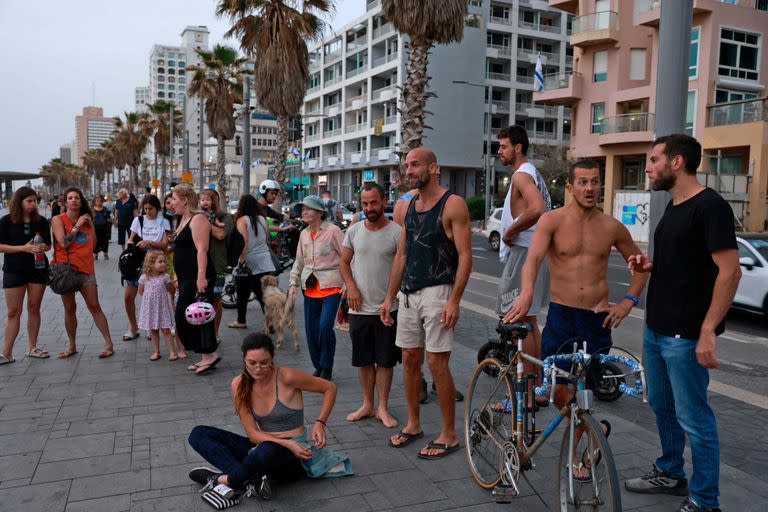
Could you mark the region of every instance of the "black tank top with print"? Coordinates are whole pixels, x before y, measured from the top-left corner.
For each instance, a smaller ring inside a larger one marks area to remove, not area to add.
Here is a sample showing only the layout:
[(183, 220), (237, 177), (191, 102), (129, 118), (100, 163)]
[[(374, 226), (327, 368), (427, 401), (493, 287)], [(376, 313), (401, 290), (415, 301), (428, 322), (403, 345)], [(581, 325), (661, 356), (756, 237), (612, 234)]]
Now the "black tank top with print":
[(458, 254), (454, 242), (447, 236), (442, 221), (442, 215), (445, 203), (452, 193), (447, 190), (439, 201), (429, 210), (422, 212), (416, 211), (415, 205), (419, 195), (413, 197), (408, 208), (404, 223), (406, 232), (406, 244), (407, 252), (405, 270), (401, 287), (401, 291), (406, 294), (414, 292), (424, 288), (444, 284), (454, 284), (458, 265)]

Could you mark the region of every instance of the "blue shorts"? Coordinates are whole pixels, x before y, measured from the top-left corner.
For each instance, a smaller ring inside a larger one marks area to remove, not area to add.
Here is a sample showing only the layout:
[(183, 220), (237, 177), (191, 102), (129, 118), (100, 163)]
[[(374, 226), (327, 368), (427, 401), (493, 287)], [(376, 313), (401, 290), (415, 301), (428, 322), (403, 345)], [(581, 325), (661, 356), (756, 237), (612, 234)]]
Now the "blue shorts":
[[(580, 349), (583, 345), (583, 341), (587, 341), (587, 352), (591, 355), (598, 353), (607, 354), (612, 344), (611, 329), (602, 326), (608, 313), (596, 313), (590, 310), (575, 308), (551, 302), (549, 306), (545, 328), (542, 333), (542, 359), (560, 353), (568, 354), (573, 353), (573, 342), (578, 340)], [(593, 375), (597, 372), (587, 371), (587, 388), (593, 388), (599, 375)], [(570, 371), (570, 362), (560, 362), (556, 365), (566, 371)]]

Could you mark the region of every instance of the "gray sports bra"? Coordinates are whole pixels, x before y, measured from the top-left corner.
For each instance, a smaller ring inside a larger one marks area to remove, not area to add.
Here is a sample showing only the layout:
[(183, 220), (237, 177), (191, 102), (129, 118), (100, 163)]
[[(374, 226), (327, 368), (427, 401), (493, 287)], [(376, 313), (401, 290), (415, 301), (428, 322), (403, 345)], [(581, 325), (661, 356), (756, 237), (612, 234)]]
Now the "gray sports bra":
[(303, 426), (303, 409), (295, 409), (288, 407), (279, 400), (278, 388), (279, 368), (276, 369), (276, 402), (272, 410), (265, 416), (260, 416), (251, 410), (252, 414), (260, 429), (265, 432), (283, 432), (292, 430)]

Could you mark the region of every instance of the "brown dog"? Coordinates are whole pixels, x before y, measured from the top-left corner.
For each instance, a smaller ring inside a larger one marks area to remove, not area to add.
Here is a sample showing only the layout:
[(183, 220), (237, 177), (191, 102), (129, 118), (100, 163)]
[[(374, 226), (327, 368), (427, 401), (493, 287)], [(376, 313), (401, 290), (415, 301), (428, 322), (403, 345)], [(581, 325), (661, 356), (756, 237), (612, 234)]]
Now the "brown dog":
[(270, 275), (266, 275), (261, 278), (262, 292), (262, 298), (264, 305), (265, 333), (270, 333), (270, 326), (274, 326), (277, 335), (276, 344), (276, 348), (280, 348), (284, 340), (284, 327), (287, 325), (293, 335), (295, 351), (299, 351), (299, 345), (298, 334), (294, 316), (294, 301), (288, 301), (285, 293), (279, 288), (277, 277)]

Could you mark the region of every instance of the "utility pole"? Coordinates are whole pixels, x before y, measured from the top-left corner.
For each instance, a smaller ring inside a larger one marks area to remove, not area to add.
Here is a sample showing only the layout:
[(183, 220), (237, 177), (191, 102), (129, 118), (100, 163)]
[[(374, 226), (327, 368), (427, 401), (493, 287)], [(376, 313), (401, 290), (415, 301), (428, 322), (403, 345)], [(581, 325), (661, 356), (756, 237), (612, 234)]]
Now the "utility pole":
[(187, 99), (186, 94), (183, 98), (182, 108), (183, 112), (183, 161), (182, 165), (183, 167), (182, 171), (189, 171), (189, 131), (187, 128)]
[(204, 115), (204, 111), (203, 107), (204, 101), (202, 97), (200, 97), (199, 104), (199, 189), (201, 192), (204, 188)]
[(492, 105), (493, 86), (488, 84), (487, 117), (487, 127), (486, 140), (485, 163), (485, 212), (484, 217), (490, 216), (491, 190), (491, 133)]
[[(171, 176), (173, 175), (174, 149), (174, 118), (175, 110), (174, 101), (170, 99), (169, 132), (170, 156), (170, 172)], [(166, 174), (167, 173), (163, 172), (161, 178), (161, 192), (158, 197), (164, 197), (166, 184)]]
[(244, 75), (244, 99), (243, 130), (243, 142), (242, 146), (243, 154), (243, 181), (242, 194), (250, 194), (251, 145), (250, 122), (251, 118), (250, 107), (250, 76)]
[[(693, 0), (679, 0), (672, 2), (661, 2), (657, 75), (655, 117), (655, 138), (676, 133), (683, 133), (685, 128), (688, 82), (688, 68), (690, 45), (690, 37), (692, 22)], [(649, 255), (653, 254), (654, 245), (653, 240), (656, 228), (670, 199), (669, 193), (665, 191), (651, 191), (649, 237)]]

